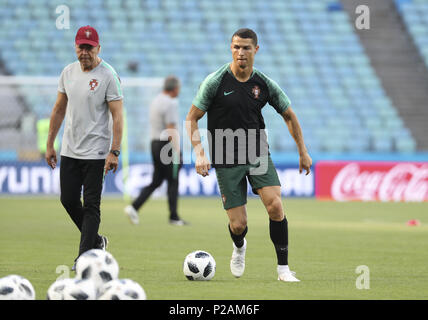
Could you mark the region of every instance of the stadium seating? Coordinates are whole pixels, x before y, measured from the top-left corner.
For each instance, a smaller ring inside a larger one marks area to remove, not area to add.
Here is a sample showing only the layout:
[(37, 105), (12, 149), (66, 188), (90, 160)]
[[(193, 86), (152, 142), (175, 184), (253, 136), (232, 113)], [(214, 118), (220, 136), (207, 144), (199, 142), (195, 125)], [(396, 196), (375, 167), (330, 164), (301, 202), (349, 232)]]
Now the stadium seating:
[(402, 16), (404, 22), (418, 49), (428, 67), (428, 2), (424, 0), (395, 0), (396, 5), (399, 12)]
[[(229, 44), (232, 33), (241, 27), (251, 27), (258, 33), (260, 47), (254, 66), (279, 83), (290, 98), (301, 122), (307, 143), (312, 152), (413, 152), (416, 144), (384, 91), (348, 19), (339, 2), (328, 0), (287, 0), (256, 1), (238, 0), (234, 1), (158, 0), (137, 1), (93, 0), (88, 3), (82, 0), (67, 2), (71, 14), (70, 29), (59, 30), (54, 27), (59, 14), (54, 10), (65, 1), (55, 0), (14, 0), (12, 7), (9, 0), (0, 0), (0, 56), (7, 70), (14, 75), (58, 76), (65, 65), (75, 60), (73, 45), (75, 32), (79, 26), (90, 24), (99, 31), (102, 48), (101, 56), (114, 67), (121, 77), (163, 77), (173, 73), (179, 76), (183, 83), (180, 99), (180, 116), (183, 121), (201, 81), (209, 74), (231, 59)], [(129, 124), (129, 149), (138, 152), (147, 152), (149, 148), (146, 131), (148, 127), (146, 108), (150, 101), (138, 94), (138, 89), (125, 87), (124, 92)], [(270, 106), (263, 110), (267, 126), (270, 130), (269, 139), (272, 149), (281, 152), (295, 151), (294, 141), (288, 135), (282, 120)], [(53, 104), (55, 94), (40, 94), (37, 90), (23, 86), (20, 91), (26, 102), (40, 118), (46, 116)], [(410, 6), (401, 0), (402, 12), (413, 12), (408, 9), (418, 4), (427, 10), (424, 16), (414, 13), (409, 19), (417, 20), (419, 24), (412, 24), (411, 32), (425, 43), (424, 51), (428, 62), (428, 6), (416, 0)]]

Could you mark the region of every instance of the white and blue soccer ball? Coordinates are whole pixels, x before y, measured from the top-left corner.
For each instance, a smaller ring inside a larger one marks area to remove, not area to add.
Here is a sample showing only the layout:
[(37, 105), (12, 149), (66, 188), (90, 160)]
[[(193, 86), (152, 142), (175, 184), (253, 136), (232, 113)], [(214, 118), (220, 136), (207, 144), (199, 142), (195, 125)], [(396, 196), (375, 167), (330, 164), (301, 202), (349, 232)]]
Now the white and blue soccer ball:
[(10, 278), (5, 277), (0, 279), (0, 300), (21, 300), (21, 294), (19, 290), (18, 286), (15, 281), (14, 281)]
[(197, 250), (187, 255), (184, 261), (183, 266), (183, 272), (188, 280), (194, 280), (201, 281), (210, 280), (214, 277), (216, 269), (216, 263), (212, 255), (205, 251)]
[(97, 290), (101, 289), (102, 286), (109, 281), (117, 279), (119, 274), (119, 266), (117, 262), (113, 256), (109, 252), (99, 249), (91, 249), (82, 254), (78, 259), (76, 263), (76, 279), (83, 280), (89, 280), (93, 281)]
[(29, 280), (21, 276), (17, 275), (9, 275), (0, 279), (0, 300), (35, 300), (35, 292), (34, 288)]
[(100, 294), (98, 300), (146, 300), (147, 298), (146, 294), (144, 290), (141, 285), (134, 281), (130, 279), (116, 279), (106, 283), (101, 289)]
[(73, 283), (74, 279), (68, 278), (64, 278), (62, 279), (57, 280), (53, 283), (52, 283), (47, 292), (46, 300), (64, 300), (64, 298), (63, 293), (65, 288)]
[(63, 300), (96, 300), (97, 296), (97, 290), (95, 285), (93, 281), (89, 280), (78, 279), (74, 278), (72, 281), (65, 286), (62, 292)]

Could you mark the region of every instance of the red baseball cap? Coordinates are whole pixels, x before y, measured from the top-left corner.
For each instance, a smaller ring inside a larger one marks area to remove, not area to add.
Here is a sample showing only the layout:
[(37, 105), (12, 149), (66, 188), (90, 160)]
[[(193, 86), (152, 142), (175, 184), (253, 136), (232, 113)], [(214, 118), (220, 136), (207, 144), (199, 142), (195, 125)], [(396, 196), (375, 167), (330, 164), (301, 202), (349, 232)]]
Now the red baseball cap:
[(75, 42), (77, 45), (84, 44), (88, 44), (92, 46), (98, 46), (99, 44), (99, 39), (97, 31), (92, 27), (88, 25), (83, 27), (82, 27), (78, 30), (75, 38)]

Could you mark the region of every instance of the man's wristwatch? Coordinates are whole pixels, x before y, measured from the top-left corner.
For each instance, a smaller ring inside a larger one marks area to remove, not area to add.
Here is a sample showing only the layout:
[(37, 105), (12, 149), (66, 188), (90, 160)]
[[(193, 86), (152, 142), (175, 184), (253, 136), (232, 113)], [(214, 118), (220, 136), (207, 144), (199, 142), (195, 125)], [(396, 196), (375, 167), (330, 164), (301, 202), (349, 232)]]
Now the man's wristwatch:
[(113, 154), (117, 157), (120, 155), (120, 151), (118, 150), (112, 150), (109, 152)]

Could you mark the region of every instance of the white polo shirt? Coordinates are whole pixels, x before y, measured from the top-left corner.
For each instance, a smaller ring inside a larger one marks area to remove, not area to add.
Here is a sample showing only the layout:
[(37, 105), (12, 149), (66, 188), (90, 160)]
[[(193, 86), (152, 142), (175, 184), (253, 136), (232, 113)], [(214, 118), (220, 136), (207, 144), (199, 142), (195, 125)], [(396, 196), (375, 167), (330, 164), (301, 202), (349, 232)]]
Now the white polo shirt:
[(178, 131), (178, 123), (179, 119), (178, 112), (178, 98), (173, 98), (163, 92), (161, 92), (155, 97), (150, 106), (150, 114), (151, 136), (151, 140), (157, 140), (168, 141), (168, 135), (166, 131), (167, 125), (171, 124), (175, 124)]
[(105, 159), (110, 149), (112, 134), (112, 127), (111, 114), (108, 107), (107, 102), (123, 99), (122, 91), (119, 77), (113, 68), (108, 64), (102, 60), (95, 68), (88, 72), (83, 72), (79, 61), (70, 64), (63, 69), (59, 80), (58, 91), (66, 94), (68, 99), (65, 120), (65, 124), (61, 150), (61, 155), (78, 159)]

